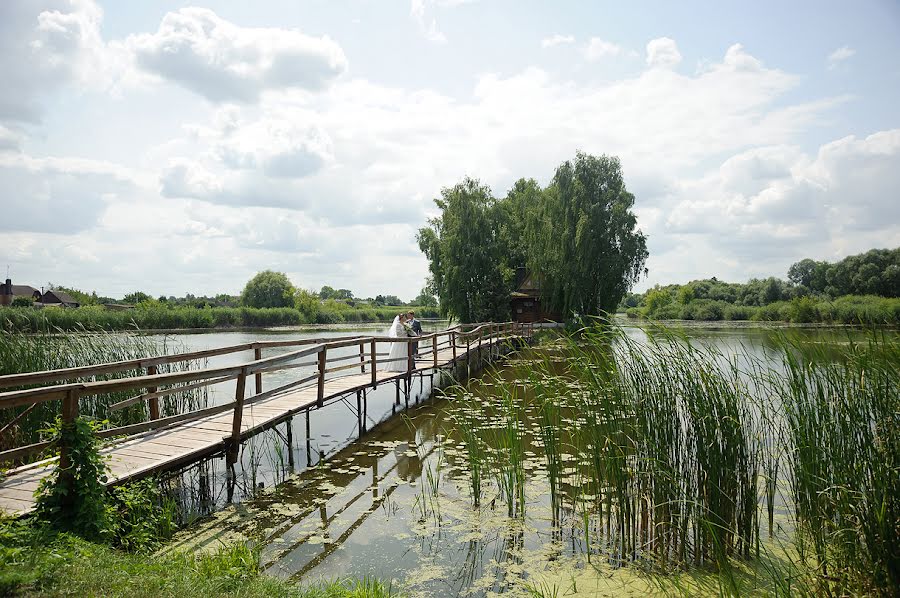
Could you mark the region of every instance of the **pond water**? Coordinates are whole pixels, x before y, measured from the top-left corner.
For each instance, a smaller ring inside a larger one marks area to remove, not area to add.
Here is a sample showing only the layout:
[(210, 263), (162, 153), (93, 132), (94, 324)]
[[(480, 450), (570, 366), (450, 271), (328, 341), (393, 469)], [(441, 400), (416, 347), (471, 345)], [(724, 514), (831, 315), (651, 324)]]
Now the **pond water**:
[[(480, 508), (473, 508), (466, 451), (454, 418), (461, 404), (430, 396), (432, 382), (426, 378), (397, 416), (393, 388), (380, 388), (369, 396), (370, 430), (357, 439), (355, 416), (340, 402), (312, 413), (308, 437), (301, 416), (293, 421), (290, 447), (279, 433), (258, 436), (245, 447), (236, 481), (217, 460), (207, 461), (171, 479), (169, 485), (193, 514), (213, 513), (180, 532), (167, 550), (213, 549), (227, 541), (248, 540), (259, 547), (265, 573), (306, 584), (329, 578), (375, 576), (414, 596), (446, 596), (531, 595), (538, 588), (548, 594), (641, 595), (654, 589), (627, 569), (585, 564), (583, 529), (574, 497), (570, 506), (564, 501), (561, 517), (554, 517), (547, 488), (547, 465), (534, 408), (525, 407), (525, 517), (509, 517), (505, 503), (495, 494), (487, 493)], [(779, 363), (778, 333), (766, 328), (685, 328), (685, 333), (694, 341), (717, 348), (724, 355), (738, 354), (770, 364)], [(540, 349), (529, 349), (469, 383), (469, 388), (489, 393), (496, 379), (524, 384), (522, 369), (533, 358), (544, 358)], [(260, 336), (256, 333), (218, 333), (178, 337), (191, 349), (247, 342)], [(827, 345), (863, 339), (858, 331), (815, 328), (792, 331), (809, 341)], [(577, 495), (579, 480), (575, 460), (565, 463), (564, 492)], [(628, 336), (642, 341), (646, 333), (636, 326), (624, 329)], [(310, 336), (345, 335), (345, 331), (289, 333)], [(783, 520), (787, 509), (780, 499), (776, 506), (776, 520)], [(580, 425), (575, 417), (568, 424)]]

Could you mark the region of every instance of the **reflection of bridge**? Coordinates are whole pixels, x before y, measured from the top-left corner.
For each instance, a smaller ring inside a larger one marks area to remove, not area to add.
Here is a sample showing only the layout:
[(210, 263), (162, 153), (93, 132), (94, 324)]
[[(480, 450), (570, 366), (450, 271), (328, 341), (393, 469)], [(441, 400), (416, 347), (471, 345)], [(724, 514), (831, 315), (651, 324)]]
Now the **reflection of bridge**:
[[(80, 398), (126, 391), (138, 391), (142, 393), (110, 407), (117, 408), (148, 401), (150, 420), (141, 423), (103, 430), (98, 434), (103, 438), (117, 437), (115, 442), (101, 449), (110, 467), (108, 484), (115, 484), (187, 465), (202, 458), (226, 450), (229, 463), (235, 463), (241, 441), (279, 423), (299, 412), (306, 412), (355, 393), (361, 431), (365, 409), (365, 390), (392, 381), (396, 384), (399, 403), (401, 383), (408, 390), (412, 375), (490, 359), (503, 346), (515, 346), (531, 337), (534, 329), (529, 324), (507, 323), (483, 323), (467, 331), (460, 326), (415, 338), (355, 337), (258, 342), (217, 349), (59, 370), (0, 376), (0, 388), (40, 386), (0, 393), (0, 408), (26, 407), (18, 416), (42, 402), (61, 400), (63, 423), (71, 423), (78, 415)], [(22, 515), (34, 507), (33, 495), (41, 479), (48, 476), (58, 465), (62, 470), (61, 483), (69, 483), (65, 473), (70, 463), (68, 447), (60, 444), (58, 461), (54, 458), (10, 470), (0, 482), (0, 510)], [(160, 417), (159, 398), (230, 381), (235, 381), (235, 399), (228, 403), (167, 417)], [(158, 374), (159, 367), (245, 351), (254, 351), (253, 361), (227, 366)], [(389, 353), (378, 350), (393, 342), (407, 343), (406, 372), (386, 372), (379, 369)], [(45, 451), (51, 443), (43, 442), (0, 452), (0, 463), (18, 460)], [(263, 374), (293, 370), (297, 379), (263, 392)], [(263, 358), (263, 349), (294, 348), (287, 352)], [(431, 340), (431, 346), (413, 355), (413, 343)], [(252, 377), (256, 394), (246, 397), (247, 379)], [(114, 374), (116, 379), (97, 379)]]

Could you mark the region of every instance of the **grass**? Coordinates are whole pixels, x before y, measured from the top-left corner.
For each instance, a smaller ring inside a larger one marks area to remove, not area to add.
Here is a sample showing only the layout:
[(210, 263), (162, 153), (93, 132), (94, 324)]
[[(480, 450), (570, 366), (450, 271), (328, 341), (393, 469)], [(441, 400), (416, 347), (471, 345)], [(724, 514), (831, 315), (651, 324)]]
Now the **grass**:
[(286, 581), (259, 574), (259, 554), (250, 546), (243, 544), (222, 545), (216, 552), (195, 554), (180, 553), (164, 556), (156, 556), (150, 553), (128, 553), (65, 534), (57, 534), (23, 523), (0, 522), (0, 596), (67, 596), (78, 595), (140, 597), (179, 596), (183, 598), (213, 596), (324, 598), (379, 598), (397, 595), (389, 586), (377, 580), (339, 580), (303, 588)]
[(698, 298), (685, 304), (674, 302), (664, 304), (653, 309), (635, 307), (627, 309), (625, 313), (630, 318), (647, 318), (657, 320), (738, 321), (809, 323), (822, 323), (834, 325), (877, 326), (900, 327), (900, 298), (848, 295), (829, 300), (807, 297), (799, 297), (789, 301), (778, 301), (762, 306), (748, 306)]
[(417, 307), (354, 307), (341, 303), (324, 305), (311, 317), (294, 308), (275, 308), (261, 309), (245, 307), (168, 307), (161, 305), (140, 305), (134, 309), (122, 311), (112, 311), (99, 306), (87, 306), (71, 309), (49, 308), (44, 309), (0, 307), (0, 329), (32, 332), (98, 330), (152, 330), (295, 326), (307, 324), (330, 324), (358, 322), (388, 322), (401, 311), (415, 310), (419, 317), (439, 317), (437, 308)]
[[(176, 344), (168, 341), (161, 343), (141, 335), (103, 332), (74, 334), (56, 334), (47, 332), (36, 334), (0, 330), (0, 375), (66, 368), (166, 354), (183, 350)], [(42, 439), (42, 433), (59, 415), (60, 401), (37, 403), (33, 408), (25, 407), (0, 410), (0, 430), (9, 425), (0, 435), (0, 450), (37, 442)], [(134, 392), (118, 392), (82, 398), (78, 403), (81, 414), (98, 421), (108, 421), (110, 425), (117, 426), (145, 421), (148, 417), (148, 405), (142, 402), (118, 411), (109, 411), (110, 404), (132, 397)], [(206, 406), (206, 393), (196, 390), (169, 395), (160, 401), (161, 416), (174, 415)], [(199, 362), (161, 366), (160, 373), (196, 368), (203, 365)], [(137, 370), (95, 377), (98, 381), (137, 375)]]
[[(759, 562), (766, 565), (774, 593), (806, 592), (825, 595), (865, 594), (888, 595), (900, 584), (900, 372), (900, 342), (895, 334), (873, 333), (865, 343), (818, 345), (782, 336), (776, 360), (764, 362), (753, 353), (724, 354), (711, 346), (695, 344), (672, 330), (654, 327), (639, 341), (618, 327), (591, 327), (546, 349), (544, 357), (528, 361), (527, 394), (519, 380), (490, 379), (488, 392), (458, 389), (462, 407), (454, 421), (473, 472), (472, 493), (477, 508), (482, 495), (496, 491), (511, 516), (523, 515), (525, 475), (517, 457), (526, 445), (541, 446), (546, 465), (540, 476), (548, 491), (554, 528), (561, 511), (582, 527), (586, 557), (599, 556), (615, 567), (629, 564), (664, 577), (683, 570), (715, 571), (719, 594), (741, 594), (741, 563)], [(788, 541), (797, 558), (785, 567), (759, 557), (773, 540)], [(793, 505), (789, 519), (776, 526), (775, 511), (779, 497)], [(531, 411), (537, 413), (530, 427), (522, 414)], [(559, 509), (568, 503), (581, 508)], [(496, 486), (484, 487), (485, 478)]]

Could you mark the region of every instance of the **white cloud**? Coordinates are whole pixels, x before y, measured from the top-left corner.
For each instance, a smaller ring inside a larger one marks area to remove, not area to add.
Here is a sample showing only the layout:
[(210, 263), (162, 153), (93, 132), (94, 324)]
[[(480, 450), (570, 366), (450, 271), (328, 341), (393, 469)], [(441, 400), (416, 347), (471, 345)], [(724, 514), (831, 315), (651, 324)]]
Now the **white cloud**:
[(165, 15), (156, 33), (130, 36), (124, 45), (133, 53), (136, 64), (145, 71), (174, 82), (214, 102), (233, 101), (254, 103), (263, 91), (292, 88), (314, 91), (321, 90), (347, 69), (347, 60), (340, 46), (327, 36), (311, 37), (293, 29), (240, 27), (219, 17), (211, 10), (200, 8), (184, 8)]
[(827, 59), (829, 69), (832, 70), (836, 68), (843, 62), (855, 55), (856, 51), (848, 46), (845, 45), (837, 49), (830, 54)]
[(592, 37), (584, 49), (584, 54), (587, 60), (592, 61), (598, 61), (606, 58), (620, 56), (623, 52), (623, 48), (616, 44), (605, 41), (597, 37)]
[(646, 50), (646, 63), (651, 67), (665, 68), (668, 69), (673, 68), (681, 62), (682, 58), (675, 41), (667, 37), (664, 37), (651, 40), (647, 45)]
[(571, 44), (575, 42), (574, 36), (570, 35), (555, 34), (541, 40), (541, 48), (547, 48), (554, 47), (558, 45), (567, 44)]
[(53, 93), (69, 84), (84, 83), (96, 83), (106, 75), (105, 50), (99, 31), (103, 11), (91, 0), (6, 0), (0, 6), (0, 79), (3, 83), (0, 93), (0, 121), (13, 122), (38, 122), (42, 115), (42, 103)]
[(697, 251), (696, 242), (715, 248), (715, 254), (734, 263), (727, 271), (723, 263), (717, 264), (719, 278), (745, 279), (753, 275), (783, 274), (790, 264), (805, 256), (843, 255), (890, 244), (900, 236), (900, 202), (895, 201), (900, 187), (900, 129), (879, 132), (862, 139), (851, 136), (824, 144), (813, 157), (791, 146), (760, 147), (739, 153), (726, 160), (719, 168), (698, 179), (683, 181), (677, 184), (667, 211), (669, 216), (652, 229), (660, 237), (681, 239), (671, 254), (656, 253), (650, 266), (661, 272), (675, 268), (673, 282), (680, 275), (674, 263), (684, 257), (684, 250)]
[(117, 200), (124, 201), (134, 193), (138, 183), (127, 170), (110, 163), (71, 158), (34, 158), (20, 153), (0, 153), (0, 187), (3, 191), (3, 217), (0, 221), (0, 230), (58, 233), (68, 234), (92, 228), (96, 225), (108, 203)]
[(410, 14), (412, 18), (416, 23), (422, 34), (428, 41), (436, 43), (446, 43), (447, 39), (445, 35), (438, 29), (436, 18), (432, 17), (430, 21), (426, 15), (426, 4), (425, 0), (411, 0), (410, 9)]

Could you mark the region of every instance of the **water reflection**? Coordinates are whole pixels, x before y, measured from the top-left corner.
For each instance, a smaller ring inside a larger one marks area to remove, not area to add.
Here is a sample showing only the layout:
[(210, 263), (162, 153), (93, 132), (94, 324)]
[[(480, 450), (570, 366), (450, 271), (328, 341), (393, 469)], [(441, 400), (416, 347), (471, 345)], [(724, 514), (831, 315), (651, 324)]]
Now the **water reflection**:
[[(531, 407), (522, 410), (528, 424), (523, 435), (526, 517), (509, 519), (504, 503), (493, 494), (486, 497), (480, 509), (472, 508), (465, 452), (449, 417), (458, 406), (442, 400), (386, 421), (362, 438), (321, 460), (332, 434), (344, 438), (355, 434), (355, 424), (345, 408), (339, 415), (349, 421), (349, 428), (332, 423), (329, 433), (310, 436), (297, 421), (293, 430), (295, 463), (312, 465), (300, 471), (287, 459), (278, 476), (266, 479), (266, 487), (277, 478), (284, 482), (243, 504), (230, 507), (180, 534), (171, 548), (206, 548), (231, 539), (250, 540), (262, 548), (262, 565), (266, 573), (307, 583), (321, 579), (373, 576), (399, 584), (411, 595), (448, 596), (482, 596), (494, 592), (522, 593), (531, 574), (586, 553), (582, 503), (598, 493), (580, 480), (577, 471), (585, 465), (582, 455), (563, 454), (566, 475), (561, 482), (562, 501), (554, 511), (546, 487), (547, 464), (539, 429), (534, 425), (537, 415)], [(762, 364), (777, 364), (778, 340), (770, 330), (687, 330), (689, 337), (719, 349), (724, 355), (743, 355)], [(215, 485), (215, 461), (184, 474), (193, 481), (183, 496), (200, 512), (223, 499)], [(801, 333), (814, 342), (845, 342), (847, 331), (805, 330)], [(505, 367), (498, 373), (509, 382), (525, 383), (513, 367)], [(579, 425), (578, 414), (564, 413), (565, 424), (575, 430)], [(490, 393), (490, 380), (473, 381), (472, 386)], [(394, 408), (393, 389), (388, 389), (383, 409)], [(615, 558), (620, 547), (606, 546), (606, 556)], [(643, 330), (629, 327), (627, 334), (643, 339)], [(775, 512), (783, 519), (787, 507), (780, 501)], [(609, 529), (595, 531), (594, 537), (610, 537)]]

